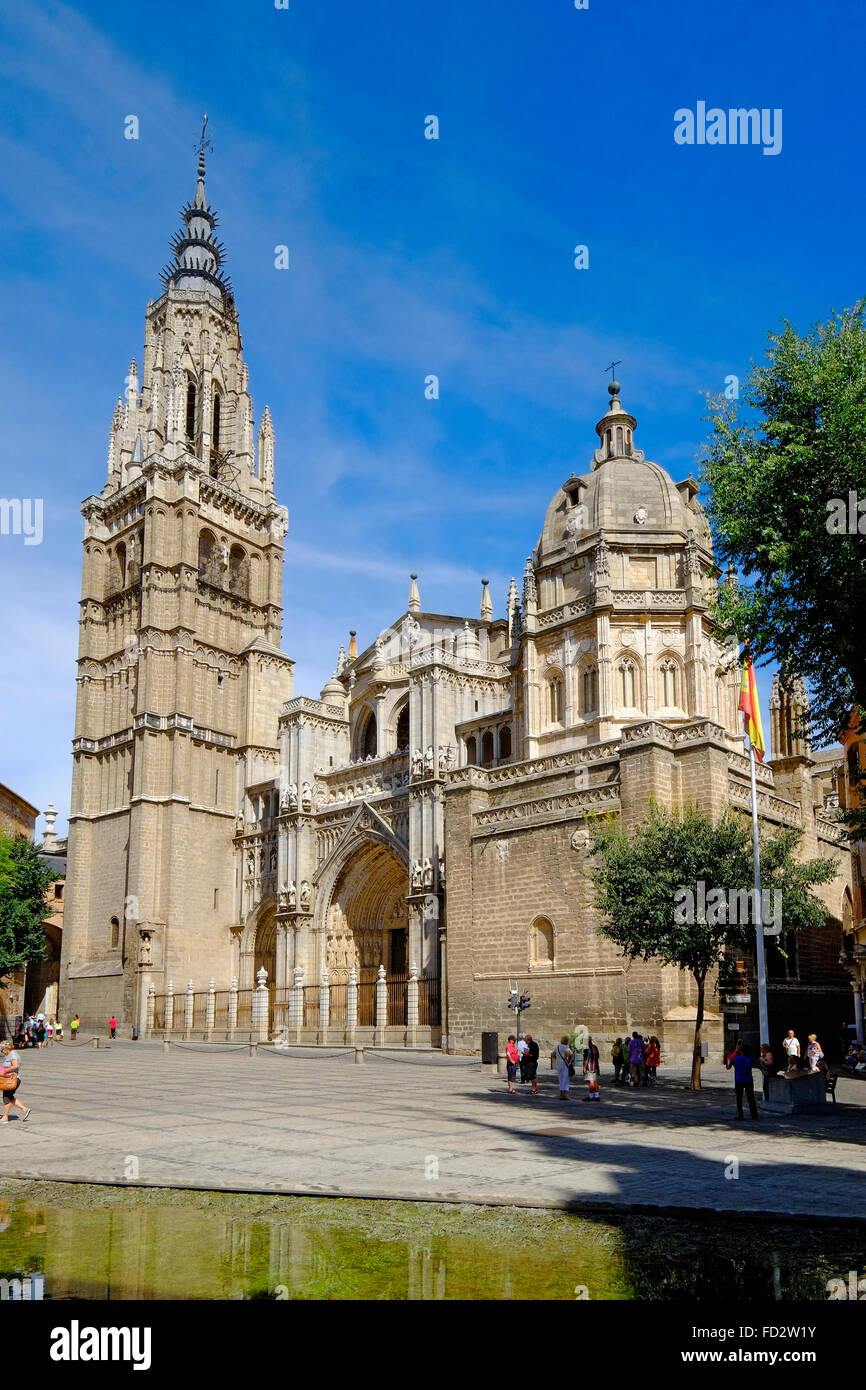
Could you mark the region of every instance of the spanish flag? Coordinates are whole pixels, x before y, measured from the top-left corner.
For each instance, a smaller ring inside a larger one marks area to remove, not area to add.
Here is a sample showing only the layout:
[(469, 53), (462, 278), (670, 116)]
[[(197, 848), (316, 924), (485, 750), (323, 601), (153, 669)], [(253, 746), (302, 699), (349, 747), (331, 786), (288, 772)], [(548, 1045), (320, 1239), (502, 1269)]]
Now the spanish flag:
[(738, 708), (743, 712), (745, 731), (759, 761), (763, 762), (765, 747), (753, 664), (746, 648), (743, 662), (740, 694)]

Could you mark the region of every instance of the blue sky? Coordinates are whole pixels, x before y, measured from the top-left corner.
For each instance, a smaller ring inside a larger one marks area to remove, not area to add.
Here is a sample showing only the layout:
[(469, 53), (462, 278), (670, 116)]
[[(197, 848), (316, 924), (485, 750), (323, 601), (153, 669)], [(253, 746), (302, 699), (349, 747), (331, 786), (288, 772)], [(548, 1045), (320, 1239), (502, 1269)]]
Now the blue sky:
[[(476, 613), (482, 575), (490, 576), (497, 614), (539, 531), (549, 497), (571, 471), (586, 471), (606, 393), (605, 364), (618, 357), (624, 402), (638, 417), (637, 443), (677, 478), (687, 475), (706, 432), (704, 397), (763, 354), (766, 332), (787, 316), (801, 328), (861, 296), (864, 115), (852, 66), (866, 29), (859, 8), (843, 4), (601, 0), (578, 12), (572, 0), (440, 0), (433, 7), (396, 0), (295, 0), (283, 11), (268, 0), (209, 0), (207, 7), (131, 1), (78, 6), (30, 1), (0, 17), (2, 294), (0, 496), (44, 497), (43, 544), (0, 536), (4, 637), (0, 674), (1, 780), (37, 804), (68, 812), (83, 498), (103, 487), (109, 421), (131, 357), (141, 360), (144, 312), (194, 180), (196, 134), (205, 110), (210, 116), (209, 198), (218, 212), (239, 308), (257, 420), (267, 401), (275, 421), (277, 494), (290, 508), (283, 647), (297, 660), (297, 692), (318, 693), (351, 626), (363, 645), (405, 608), (409, 570), (418, 570), (423, 607), (439, 612)], [(783, 109), (783, 151), (774, 157), (753, 146), (677, 146), (674, 111), (697, 104)], [(274, 269), (274, 246), (289, 245), (291, 269)], [(589, 246), (589, 270), (574, 270), (574, 245)], [(427, 374), (440, 376), (440, 400), (424, 399)], [(424, 140), (426, 115), (439, 116), (440, 140)], [(124, 140), (124, 118), (139, 117), (140, 139)]]

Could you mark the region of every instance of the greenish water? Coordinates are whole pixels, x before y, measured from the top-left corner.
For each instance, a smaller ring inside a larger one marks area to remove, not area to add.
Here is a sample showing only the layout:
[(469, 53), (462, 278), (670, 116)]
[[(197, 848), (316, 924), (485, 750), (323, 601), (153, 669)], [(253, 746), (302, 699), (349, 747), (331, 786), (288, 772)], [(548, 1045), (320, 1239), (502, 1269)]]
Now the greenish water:
[(292, 1299), (320, 1300), (671, 1299), (684, 1300), (827, 1299), (826, 1281), (866, 1267), (866, 1232), (837, 1224), (821, 1226), (723, 1219), (620, 1216), (589, 1218), (558, 1212), (416, 1203), (189, 1193), (9, 1182), (0, 1198), (0, 1279), (40, 1277), (45, 1299), (164, 1299), (177, 1300)]

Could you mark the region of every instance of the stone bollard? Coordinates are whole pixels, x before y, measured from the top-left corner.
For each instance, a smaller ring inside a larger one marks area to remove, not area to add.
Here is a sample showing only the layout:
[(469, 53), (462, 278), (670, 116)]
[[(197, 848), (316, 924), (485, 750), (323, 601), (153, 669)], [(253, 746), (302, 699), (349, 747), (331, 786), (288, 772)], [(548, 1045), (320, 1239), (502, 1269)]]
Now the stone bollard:
[(169, 1053), (171, 1049), (171, 1043), (169, 1039), (163, 1039), (163, 1049), (164, 1053)]
[(152, 981), (148, 987), (146, 1003), (146, 1026), (145, 1031), (147, 1039), (151, 1037), (153, 1032), (155, 1016), (155, 986)]
[(237, 1028), (238, 1002), (238, 982), (237, 977), (232, 977), (229, 993), (228, 1004), (227, 1034), (229, 1040), (233, 1039)]
[(384, 965), (379, 965), (377, 976), (375, 998), (375, 1025), (374, 1042), (376, 1046), (383, 1046), (385, 1042), (385, 1030), (388, 1019), (388, 1001), (386, 977)]
[(194, 985), (192, 980), (189, 979), (185, 999), (185, 1011), (184, 1034), (184, 1038), (190, 1038), (193, 1030), (194, 1012)]
[(358, 1019), (358, 977), (354, 964), (351, 968), (347, 988), (346, 1021), (346, 1042), (350, 1044), (354, 1042)]
[(293, 971), (293, 983), (290, 990), (289, 1007), (289, 1029), (290, 1037), (294, 1033), (294, 1042), (299, 1042), (304, 1019), (304, 967), (296, 965)]
[(416, 963), (411, 963), (407, 988), (407, 1019), (406, 1042), (407, 1046), (412, 1047), (417, 1046), (417, 1033), (419, 1018), (419, 988), (418, 971)]
[(212, 977), (209, 983), (206, 1004), (206, 1015), (205, 1032), (206, 1040), (211, 1040), (215, 1021), (215, 982)]
[(355, 1047), (355, 1064), (364, 1064), (365, 1060), (364, 1049), (363, 1047)]
[(268, 1035), (269, 996), (266, 982), (268, 973), (264, 967), (260, 967), (256, 975), (257, 985), (253, 995), (251, 1013), (251, 1031), (257, 1041), (267, 1041)]
[(258, 1043), (253, 1041), (249, 1045), (249, 1053), (250, 1057), (257, 1057), (258, 1051)]
[(100, 1044), (98, 1036), (91, 1039), (91, 1048), (98, 1049)]
[(327, 968), (323, 967), (319, 990), (318, 1027), (318, 1036), (317, 1040), (319, 1045), (327, 1044), (330, 1015), (330, 986)]
[(166, 1035), (170, 1034), (173, 1029), (174, 1023), (174, 997), (173, 984), (170, 979), (167, 986), (165, 1001), (165, 1007), (164, 1030)]

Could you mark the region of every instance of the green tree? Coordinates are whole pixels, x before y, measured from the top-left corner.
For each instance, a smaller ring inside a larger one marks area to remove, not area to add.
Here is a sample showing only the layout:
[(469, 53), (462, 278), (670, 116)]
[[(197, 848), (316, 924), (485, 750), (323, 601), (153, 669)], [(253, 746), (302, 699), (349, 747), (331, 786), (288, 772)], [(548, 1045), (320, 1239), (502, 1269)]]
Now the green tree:
[[(729, 914), (744, 918), (746, 913), (728, 913), (708, 897), (713, 890), (748, 892), (754, 883), (750, 817), (730, 809), (716, 825), (694, 807), (671, 811), (652, 802), (647, 818), (629, 833), (617, 816), (592, 821), (590, 854), (597, 858), (590, 872), (596, 904), (602, 913), (599, 933), (615, 942), (629, 959), (657, 959), (691, 973), (697, 985), (697, 999), (691, 1089), (701, 1089), (701, 1040), (707, 980), (731, 951), (748, 951), (755, 945), (752, 919), (728, 922)], [(831, 881), (839, 871), (829, 858), (797, 863), (794, 857), (802, 832), (788, 827), (761, 838), (761, 881), (763, 890), (782, 890), (781, 911), (784, 930), (800, 931), (820, 927), (827, 917), (824, 905), (808, 891), (812, 885)], [(700, 914), (698, 885), (703, 883), (708, 902), (705, 913)], [(692, 890), (695, 911), (689, 912), (684, 890)]]
[(704, 449), (702, 477), (717, 558), (740, 569), (741, 583), (720, 586), (716, 613), (723, 634), (749, 642), (753, 657), (775, 659), (784, 675), (803, 675), (811, 693), (810, 734), (821, 745), (836, 740), (855, 706), (866, 711), (866, 647), (861, 634), (866, 607), (866, 324), (863, 301), (800, 336), (787, 321), (780, 333), (770, 333), (766, 364), (753, 367), (739, 402), (711, 400), (712, 435)]
[(45, 864), (34, 845), (24, 836), (10, 837), (0, 832), (0, 983), (10, 971), (24, 968), (32, 962), (42, 959), (45, 953), (44, 922), (50, 911), (46, 901), (47, 887), (60, 875)]

